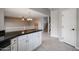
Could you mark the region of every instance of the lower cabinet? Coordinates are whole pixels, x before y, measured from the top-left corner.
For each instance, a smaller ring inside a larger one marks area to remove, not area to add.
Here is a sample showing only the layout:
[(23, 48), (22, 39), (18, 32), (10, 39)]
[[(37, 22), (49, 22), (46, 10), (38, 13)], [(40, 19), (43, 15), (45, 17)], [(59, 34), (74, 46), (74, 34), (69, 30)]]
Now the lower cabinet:
[(32, 33), (20, 36), (16, 38), (12, 39), (11, 44), (11, 50), (14, 51), (31, 51), (35, 49), (39, 46), (40, 46), (42, 41), (41, 38), (41, 32), (34, 32), (36, 33)]
[(35, 32), (37, 33), (33, 33), (28, 35), (29, 41), (29, 50), (33, 50), (37, 48), (37, 47), (41, 45), (42, 40), (41, 39), (41, 32)]
[(21, 35), (23, 36), (19, 36), (18, 39), (18, 51), (28, 51), (29, 50), (28, 45), (29, 47), (29, 43), (28, 36), (26, 35)]
[(18, 41), (17, 38), (18, 37), (14, 38), (11, 40), (11, 51), (17, 51), (18, 48), (16, 47), (18, 47), (17, 42)]

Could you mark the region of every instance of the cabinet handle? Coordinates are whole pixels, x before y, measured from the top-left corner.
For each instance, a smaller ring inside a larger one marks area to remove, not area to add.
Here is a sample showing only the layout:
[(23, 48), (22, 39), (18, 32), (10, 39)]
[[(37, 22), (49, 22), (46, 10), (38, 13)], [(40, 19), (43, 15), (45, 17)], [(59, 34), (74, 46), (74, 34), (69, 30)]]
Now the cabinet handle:
[(13, 41), (16, 42), (16, 40)]
[(74, 31), (76, 29), (73, 28), (72, 30)]

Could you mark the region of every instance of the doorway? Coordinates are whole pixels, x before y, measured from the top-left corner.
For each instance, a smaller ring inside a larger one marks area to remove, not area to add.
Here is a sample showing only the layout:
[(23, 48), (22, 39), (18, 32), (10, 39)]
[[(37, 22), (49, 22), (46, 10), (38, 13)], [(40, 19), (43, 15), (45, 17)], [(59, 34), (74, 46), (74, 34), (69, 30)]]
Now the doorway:
[(49, 17), (44, 17), (42, 22), (43, 28), (43, 32), (47, 33), (48, 35), (50, 31), (50, 23), (49, 19), (50, 21)]

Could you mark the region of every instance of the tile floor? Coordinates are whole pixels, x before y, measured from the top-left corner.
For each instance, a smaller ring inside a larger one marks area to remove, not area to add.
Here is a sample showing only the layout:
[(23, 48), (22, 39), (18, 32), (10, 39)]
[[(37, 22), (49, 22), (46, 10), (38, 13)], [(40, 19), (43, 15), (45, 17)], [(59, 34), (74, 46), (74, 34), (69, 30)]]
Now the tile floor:
[(63, 42), (61, 42), (56, 38), (51, 38), (47, 33), (43, 33), (42, 36), (43, 43), (42, 41), (42, 44), (34, 51), (78, 51), (76, 48)]

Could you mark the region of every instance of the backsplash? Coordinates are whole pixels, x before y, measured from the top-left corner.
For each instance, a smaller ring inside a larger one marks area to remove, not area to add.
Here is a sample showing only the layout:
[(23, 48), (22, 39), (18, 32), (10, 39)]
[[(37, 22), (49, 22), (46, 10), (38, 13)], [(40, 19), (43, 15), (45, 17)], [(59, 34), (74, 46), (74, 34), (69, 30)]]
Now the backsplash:
[(35, 18), (37, 19), (33, 19), (31, 23), (30, 21), (30, 25), (27, 21), (23, 21), (20, 19), (5, 19), (5, 31), (8, 32), (16, 31), (29, 29), (40, 29), (40, 25), (41, 27), (40, 23), (41, 24), (39, 20), (41, 19)]
[(30, 29), (34, 29), (33, 21), (29, 26), (26, 21), (24, 21), (13, 19), (5, 19), (5, 28), (6, 32), (18, 31), (21, 30)]
[(7, 33), (8, 32), (9, 32), (22, 30), (30, 29), (34, 29), (34, 27), (33, 26), (29, 26), (27, 27), (7, 27), (5, 28)]

